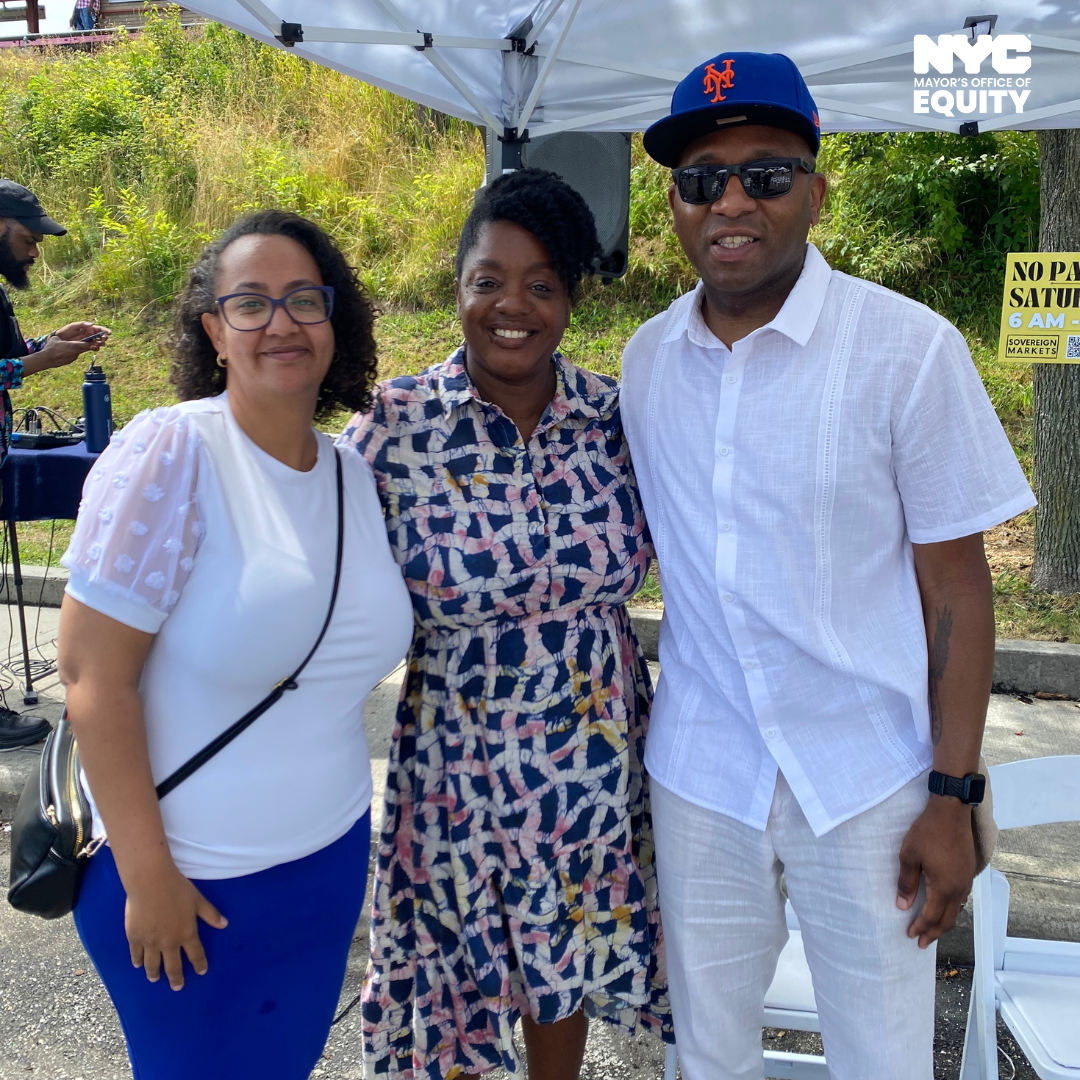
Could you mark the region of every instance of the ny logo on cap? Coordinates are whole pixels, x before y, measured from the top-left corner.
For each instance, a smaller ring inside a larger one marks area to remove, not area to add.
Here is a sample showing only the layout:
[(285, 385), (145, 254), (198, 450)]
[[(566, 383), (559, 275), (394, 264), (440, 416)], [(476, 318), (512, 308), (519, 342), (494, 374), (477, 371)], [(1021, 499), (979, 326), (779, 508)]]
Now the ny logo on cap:
[(733, 70), (733, 59), (725, 59), (723, 70), (718, 71), (711, 61), (706, 67), (704, 77), (704, 94), (714, 93), (711, 103), (717, 103), (727, 99), (721, 91), (725, 89), (731, 89), (734, 84), (735, 74)]

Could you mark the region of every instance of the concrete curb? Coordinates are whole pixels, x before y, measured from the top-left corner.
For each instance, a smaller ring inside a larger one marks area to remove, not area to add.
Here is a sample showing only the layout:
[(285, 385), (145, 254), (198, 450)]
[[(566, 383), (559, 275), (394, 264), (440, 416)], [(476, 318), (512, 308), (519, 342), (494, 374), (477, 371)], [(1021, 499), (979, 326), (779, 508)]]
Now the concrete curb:
[[(999, 639), (996, 645), (994, 673), (994, 691), (1006, 692), (1065, 694), (1074, 699), (1080, 699), (1080, 645), (1015, 639)], [(24, 598), (28, 606), (60, 607), (68, 575), (66, 568), (24, 565), (22, 569)], [(631, 620), (647, 659), (656, 662), (663, 609), (630, 607)], [(14, 603), (15, 599), (11, 567), (7, 565), (0, 587), (0, 603)]]
[(647, 660), (654, 662), (659, 661), (658, 650), (660, 630), (663, 615), (663, 609), (655, 609), (635, 607), (628, 607), (631, 622)]
[[(993, 689), (997, 692), (1043, 693), (1062, 694), (1074, 699), (1080, 699), (1080, 645), (1063, 643), (1000, 638), (996, 643), (993, 679)], [(663, 615), (663, 610), (630, 607), (631, 620), (647, 659), (658, 662), (659, 631)]]
[[(57, 565), (48, 568), (40, 566), (22, 564), (22, 584), (24, 602), (27, 607), (36, 606), (59, 608), (68, 578), (68, 571), (64, 567)], [(15, 604), (16, 598), (13, 576), (14, 570), (10, 564), (3, 567), (0, 583), (0, 604)]]
[(1011, 639), (999, 639), (996, 643), (993, 680), (995, 691), (1044, 692), (1067, 695), (1074, 699), (1080, 699), (1080, 645), (1075, 644)]

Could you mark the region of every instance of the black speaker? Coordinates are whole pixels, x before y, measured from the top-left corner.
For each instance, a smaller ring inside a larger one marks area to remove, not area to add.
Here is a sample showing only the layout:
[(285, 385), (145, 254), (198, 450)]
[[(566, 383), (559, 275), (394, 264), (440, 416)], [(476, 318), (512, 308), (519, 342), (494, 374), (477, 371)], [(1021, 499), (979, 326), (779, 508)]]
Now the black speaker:
[(620, 277), (626, 273), (628, 259), (631, 143), (629, 134), (621, 132), (585, 132), (571, 131), (535, 138), (522, 146), (522, 164), (555, 172), (582, 196), (593, 213), (603, 254), (595, 269), (604, 280)]

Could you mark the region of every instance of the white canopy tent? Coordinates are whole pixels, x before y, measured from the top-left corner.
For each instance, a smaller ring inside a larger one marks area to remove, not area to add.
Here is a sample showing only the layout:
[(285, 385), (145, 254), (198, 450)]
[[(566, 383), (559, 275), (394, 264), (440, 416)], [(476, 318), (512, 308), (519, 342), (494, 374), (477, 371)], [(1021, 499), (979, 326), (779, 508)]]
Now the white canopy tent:
[[(185, 6), (269, 43), (291, 48), (299, 55), (511, 138), (527, 130), (531, 138), (569, 130), (639, 131), (667, 113), (673, 86), (693, 67), (721, 51), (751, 50), (787, 53), (800, 67), (818, 104), (823, 131), (958, 130), (977, 121), (978, 130), (1080, 127), (1080, 6), (1076, 0), (997, 0), (993, 17), (956, 0), (822, 0), (739, 0), (391, 0), (197, 0)], [(964, 35), (955, 56), (939, 35)], [(983, 57), (1003, 35), (1025, 35)]]

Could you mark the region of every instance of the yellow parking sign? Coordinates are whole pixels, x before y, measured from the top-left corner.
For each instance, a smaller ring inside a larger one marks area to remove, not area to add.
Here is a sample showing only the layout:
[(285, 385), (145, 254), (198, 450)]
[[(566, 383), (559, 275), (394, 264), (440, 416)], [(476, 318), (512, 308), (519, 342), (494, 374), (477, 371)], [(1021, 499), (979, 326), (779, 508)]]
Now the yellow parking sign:
[(1007, 259), (999, 343), (999, 361), (1012, 363), (1080, 363), (1080, 253), (1009, 253)]

